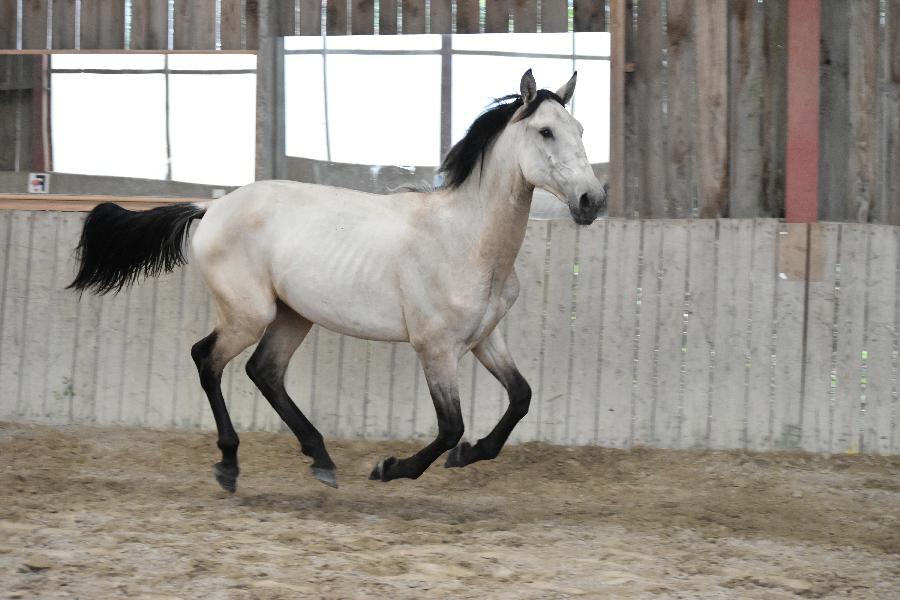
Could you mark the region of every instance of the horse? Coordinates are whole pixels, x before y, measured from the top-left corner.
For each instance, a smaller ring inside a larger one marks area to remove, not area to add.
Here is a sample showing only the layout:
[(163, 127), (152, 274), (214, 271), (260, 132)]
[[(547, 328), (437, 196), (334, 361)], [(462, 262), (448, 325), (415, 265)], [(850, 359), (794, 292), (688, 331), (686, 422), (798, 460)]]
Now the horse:
[[(86, 217), (76, 251), (78, 272), (69, 287), (81, 293), (115, 293), (143, 278), (156, 276), (186, 263), (184, 249), (193, 220), (202, 219), (191, 235), (192, 255), (216, 306), (216, 324), (211, 333), (192, 346), (191, 353), (216, 423), (221, 461), (214, 465), (215, 480), (229, 493), (237, 489), (239, 438), (231, 422), (220, 385), (224, 366), (246, 348), (259, 342), (246, 366), (247, 374), (296, 437), (317, 481), (337, 488), (336, 469), (320, 433), (289, 397), (283, 382), (289, 361), (314, 324), (361, 339), (411, 343), (421, 364), (436, 411), (438, 430), (436, 438), (411, 457), (386, 457), (375, 465), (369, 479), (385, 482), (400, 478), (416, 479), (446, 451), (446, 467), (460, 467), (497, 457), (514, 427), (528, 412), (532, 391), (513, 360), (498, 324), (517, 299), (519, 287), (514, 264), (525, 234), (534, 187), (546, 189), (567, 205), (575, 223), (589, 226), (606, 207), (606, 190), (592, 172), (581, 138), (583, 128), (565, 108), (574, 94), (577, 72), (556, 93), (538, 88), (530, 68), (521, 78), (519, 93), (499, 98), (482, 113), (442, 160), (443, 186), (429, 191), (410, 191), (378, 195), (330, 186), (278, 180), (253, 182), (215, 200), (173, 204), (135, 213), (108, 202), (97, 206)], [(459, 361), (469, 350), (505, 388), (510, 403), (493, 430), (473, 445), (465, 441), (457, 381)]]

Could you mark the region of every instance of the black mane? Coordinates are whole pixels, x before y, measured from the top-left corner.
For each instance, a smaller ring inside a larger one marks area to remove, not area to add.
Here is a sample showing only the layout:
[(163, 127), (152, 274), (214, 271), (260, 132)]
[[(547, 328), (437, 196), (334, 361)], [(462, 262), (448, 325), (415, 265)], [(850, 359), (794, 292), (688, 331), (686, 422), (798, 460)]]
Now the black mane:
[[(474, 121), (463, 138), (452, 147), (438, 169), (444, 176), (443, 186), (447, 188), (457, 188), (467, 179), (480, 159), (482, 169), (487, 149), (509, 122), (513, 115), (524, 103), (519, 94), (513, 94), (498, 99)], [(536, 97), (529, 104), (521, 118), (530, 117), (544, 100), (551, 99), (563, 105), (563, 101), (558, 95), (545, 89), (537, 90)]]

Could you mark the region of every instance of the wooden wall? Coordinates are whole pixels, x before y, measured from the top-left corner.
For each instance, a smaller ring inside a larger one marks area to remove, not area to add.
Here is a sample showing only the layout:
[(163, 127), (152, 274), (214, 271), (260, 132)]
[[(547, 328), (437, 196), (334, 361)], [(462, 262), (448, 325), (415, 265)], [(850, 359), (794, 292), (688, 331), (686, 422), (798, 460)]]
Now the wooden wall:
[[(626, 0), (627, 74), (626, 93), (626, 176), (625, 215), (647, 217), (784, 217), (787, 13), (784, 0)], [(900, 142), (900, 91), (898, 39), (900, 4), (897, 0), (823, 0), (822, 12), (819, 218), (823, 220), (870, 222), (900, 224)]]
[[(531, 410), (512, 439), (624, 447), (798, 449), (820, 452), (900, 454), (900, 406), (898, 390), (900, 327), (900, 228), (880, 225), (842, 224), (788, 225), (771, 219), (632, 220), (611, 219), (580, 228), (569, 221), (531, 221), (517, 263), (522, 293), (502, 327), (519, 366), (535, 392)], [(207, 292), (193, 264), (116, 296), (81, 298), (63, 288), (73, 275), (72, 251), (83, 221), (83, 214), (0, 210), (0, 419), (22, 419), (56, 423), (126, 424), (159, 427), (212, 428), (212, 417), (188, 354), (191, 345), (212, 329), (214, 315)], [(434, 435), (436, 419), (416, 357), (408, 344), (375, 343), (340, 336), (316, 326), (288, 369), (288, 390), (326, 436), (404, 438)], [(499, 385), (469, 354), (462, 363), (460, 381), (464, 416), (470, 440), (489, 431), (505, 407), (506, 397)], [(222, 386), (234, 420), (239, 429), (281, 430), (281, 422), (243, 372), (248, 350), (229, 366)]]

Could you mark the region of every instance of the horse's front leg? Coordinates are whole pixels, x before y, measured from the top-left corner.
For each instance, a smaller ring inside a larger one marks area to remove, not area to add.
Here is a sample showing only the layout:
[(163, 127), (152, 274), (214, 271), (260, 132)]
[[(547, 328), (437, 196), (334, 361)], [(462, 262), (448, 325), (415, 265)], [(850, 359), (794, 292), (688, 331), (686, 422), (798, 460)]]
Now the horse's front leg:
[(477, 461), (495, 458), (500, 452), (508, 437), (518, 422), (527, 414), (531, 397), (531, 389), (516, 367), (510, 355), (500, 329), (497, 327), (472, 350), (480, 362), (497, 378), (507, 391), (509, 398), (509, 404), (504, 414), (492, 431), (473, 446), (467, 442), (463, 442), (450, 451), (444, 467), (462, 467)]
[(449, 350), (434, 351), (430, 350), (420, 351), (419, 355), (437, 414), (438, 432), (436, 439), (414, 455), (403, 459), (392, 457), (386, 458), (375, 467), (370, 476), (372, 480), (388, 481), (400, 478), (416, 479), (442, 454), (457, 445), (463, 434), (464, 428), (460, 407), (457, 377), (459, 353)]

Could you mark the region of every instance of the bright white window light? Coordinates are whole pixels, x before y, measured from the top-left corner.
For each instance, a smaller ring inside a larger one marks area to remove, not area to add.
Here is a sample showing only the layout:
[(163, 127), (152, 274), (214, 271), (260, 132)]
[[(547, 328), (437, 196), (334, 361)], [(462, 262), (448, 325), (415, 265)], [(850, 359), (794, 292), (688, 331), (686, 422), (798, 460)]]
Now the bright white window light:
[(166, 179), (167, 167), (165, 125), (165, 83), (163, 74), (122, 75), (57, 73), (52, 75), (51, 116), (53, 163), (55, 171), (70, 173), (160, 179)]

